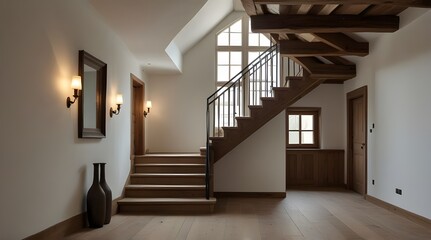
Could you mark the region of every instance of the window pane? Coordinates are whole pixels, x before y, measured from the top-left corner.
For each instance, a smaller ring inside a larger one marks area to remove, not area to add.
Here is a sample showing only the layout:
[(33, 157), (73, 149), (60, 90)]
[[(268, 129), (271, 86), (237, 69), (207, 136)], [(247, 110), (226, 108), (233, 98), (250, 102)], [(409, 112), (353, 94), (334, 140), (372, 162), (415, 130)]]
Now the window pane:
[(221, 32), (223, 33), (220, 33), (217, 37), (217, 42), (218, 46), (228, 46), (229, 44), (229, 33)]
[(302, 115), (301, 118), (301, 126), (302, 130), (313, 130), (313, 115)]
[(217, 56), (217, 59), (218, 65), (228, 65), (229, 63), (229, 52), (225, 52), (219, 51)]
[(232, 25), (230, 27), (230, 32), (232, 32), (241, 33), (242, 31), (241, 32), (242, 26), (242, 20), (240, 20), (238, 21)]
[(299, 132), (295, 131), (289, 131), (289, 144), (299, 144)]
[(235, 51), (237, 52), (231, 52), (230, 58), (231, 56), (230, 63), (230, 64), (241, 65), (241, 52)]
[[(289, 130), (299, 130), (299, 115), (289, 115), (289, 120), (288, 118), (289, 124)], [(298, 136), (299, 138), (299, 135)], [(299, 140), (298, 141), (299, 143)]]
[(241, 70), (241, 66), (231, 66), (230, 74), (230, 78), (232, 78), (236, 76)]
[(312, 144), (314, 143), (313, 132), (309, 131), (304, 131), (302, 132), (301, 133), (301, 144)]
[(240, 46), (242, 45), (241, 34), (242, 33), (231, 33), (230, 36), (230, 46)]
[(249, 46), (259, 46), (259, 34), (255, 33), (250, 33), (249, 36)]
[(260, 46), (270, 46), (270, 41), (265, 35), (261, 34), (260, 35)]
[(260, 52), (249, 52), (249, 64), (257, 58), (260, 54)]
[(217, 81), (229, 81), (229, 66), (218, 66), (217, 73)]

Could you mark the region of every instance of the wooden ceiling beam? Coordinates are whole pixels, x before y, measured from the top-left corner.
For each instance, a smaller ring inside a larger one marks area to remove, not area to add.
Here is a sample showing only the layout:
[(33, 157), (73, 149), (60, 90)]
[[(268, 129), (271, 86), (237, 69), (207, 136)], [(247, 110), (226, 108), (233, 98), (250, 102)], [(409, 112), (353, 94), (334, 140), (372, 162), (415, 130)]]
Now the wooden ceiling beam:
[(349, 14), (356, 15), (360, 14), (366, 10), (370, 5), (366, 4), (358, 4), (356, 5), (341, 5), (331, 14)]
[(271, 4), (290, 5), (294, 5), (309, 4), (316, 5), (337, 4), (341, 4), (345, 5), (350, 4), (350, 5), (355, 4), (368, 4), (379, 5), (383, 4), (394, 5), (405, 7), (414, 7), (427, 8), (431, 8), (431, 1), (427, 0), (254, 0), (254, 3), (259, 5), (264, 4)]
[(313, 35), (322, 42), (327, 44), (328, 45), (341, 51), (350, 52), (367, 53), (364, 55), (359, 55), (362, 56), (368, 55), (369, 51), (369, 43), (367, 42), (358, 42), (345, 34), (341, 33), (314, 33), (311, 35)]
[(251, 27), (253, 32), (260, 33), (284, 32), (291, 33), (323, 33), (346, 32), (394, 32), (399, 29), (399, 16), (369, 16), (347, 15), (330, 15), (326, 16), (304, 15), (256, 15), (251, 17)]
[(325, 59), (335, 64), (342, 65), (354, 65), (356, 64), (350, 61), (345, 58), (337, 56), (324, 56)]
[(322, 42), (307, 42), (296, 40), (297, 41), (289, 40), (280, 41), (280, 54), (288, 56), (344, 56), (348, 55), (359, 56), (364, 56), (368, 55), (368, 48), (349, 48), (349, 50), (342, 50), (334, 48)]
[(299, 64), (310, 73), (310, 77), (318, 79), (350, 79), (356, 76), (356, 65), (345, 65), (329, 64), (319, 63), (315, 58), (311, 57), (293, 57), (291, 58)]
[(241, 0), (243, 6), (246, 12), (249, 16), (257, 15), (257, 12), (255, 4), (253, 0)]
[(318, 14), (319, 15), (328, 15), (332, 13), (339, 5), (337, 4), (327, 4), (327, 6), (326, 4)]
[(301, 4), (299, 8), (297, 14), (307, 14), (313, 6), (314, 5), (308, 4)]

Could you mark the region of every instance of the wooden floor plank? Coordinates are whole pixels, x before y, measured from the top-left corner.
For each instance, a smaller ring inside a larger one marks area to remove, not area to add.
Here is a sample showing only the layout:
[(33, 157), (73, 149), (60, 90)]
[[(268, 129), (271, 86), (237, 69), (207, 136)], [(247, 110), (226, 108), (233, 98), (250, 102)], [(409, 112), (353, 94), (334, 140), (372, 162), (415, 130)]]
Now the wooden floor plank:
[(140, 239), (175, 240), (232, 240), (241, 239), (282, 240), (286, 239), (295, 240), (336, 240), (340, 239), (356, 240), (360, 239), (375, 240), (414, 240), (431, 239), (431, 230), (396, 214), (364, 200), (362, 196), (352, 192), (346, 191), (288, 190), (286, 199), (246, 198), (218, 198), (214, 213), (209, 215), (142, 215), (119, 215), (113, 216), (111, 223), (99, 229), (84, 229), (79, 233), (69, 236), (68, 240), (93, 240), (97, 239), (110, 240), (119, 239), (123, 240)]
[(130, 239), (133, 240), (139, 240), (143, 239), (150, 240), (165, 240), (174, 239), (179, 233), (182, 226), (185, 221), (185, 217), (179, 216), (165, 216), (163, 217), (155, 217), (145, 226)]

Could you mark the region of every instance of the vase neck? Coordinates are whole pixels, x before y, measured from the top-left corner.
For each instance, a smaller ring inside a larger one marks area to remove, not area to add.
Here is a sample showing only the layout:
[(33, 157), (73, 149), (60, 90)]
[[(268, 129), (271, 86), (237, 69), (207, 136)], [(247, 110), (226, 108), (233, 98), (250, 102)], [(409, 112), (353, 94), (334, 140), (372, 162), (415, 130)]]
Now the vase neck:
[(105, 163), (100, 163), (100, 182), (105, 182)]
[(97, 163), (93, 163), (94, 167), (93, 182), (93, 184), (98, 184), (99, 182), (99, 164)]

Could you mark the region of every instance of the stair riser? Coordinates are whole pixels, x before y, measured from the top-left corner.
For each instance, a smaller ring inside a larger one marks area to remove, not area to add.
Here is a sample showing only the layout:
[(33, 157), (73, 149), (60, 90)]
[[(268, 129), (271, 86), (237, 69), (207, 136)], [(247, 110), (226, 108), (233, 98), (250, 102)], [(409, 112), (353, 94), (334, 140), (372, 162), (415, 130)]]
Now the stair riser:
[(168, 185), (170, 184), (175, 185), (204, 185), (205, 183), (205, 178), (199, 177), (147, 177), (133, 177), (133, 176), (130, 178), (131, 184), (147, 184), (151, 185), (155, 184)]
[(157, 204), (135, 205), (131, 205), (123, 204), (119, 205), (118, 209), (120, 213), (155, 213), (160, 214), (158, 213), (175, 214), (203, 214), (212, 213), (214, 210), (214, 204), (202, 204), (198, 205), (196, 204), (192, 205), (178, 204)]
[(205, 166), (189, 167), (188, 165), (187, 167), (169, 166), (166, 167), (162, 166), (151, 167), (147, 166), (135, 166), (135, 169), (136, 173), (205, 173)]
[(264, 112), (264, 109), (262, 108), (251, 108), (250, 111), (250, 116), (253, 117), (254, 117), (263, 113), (261, 112)]
[(135, 158), (135, 162), (136, 164), (145, 163), (194, 163), (201, 164), (205, 163), (205, 157), (203, 156), (201, 157), (137, 157)]
[(201, 197), (205, 197), (205, 190), (201, 189), (197, 190), (151, 190), (153, 189), (136, 190), (126, 189), (125, 194), (126, 197), (137, 198), (186, 198), (193, 197), (191, 198)]

